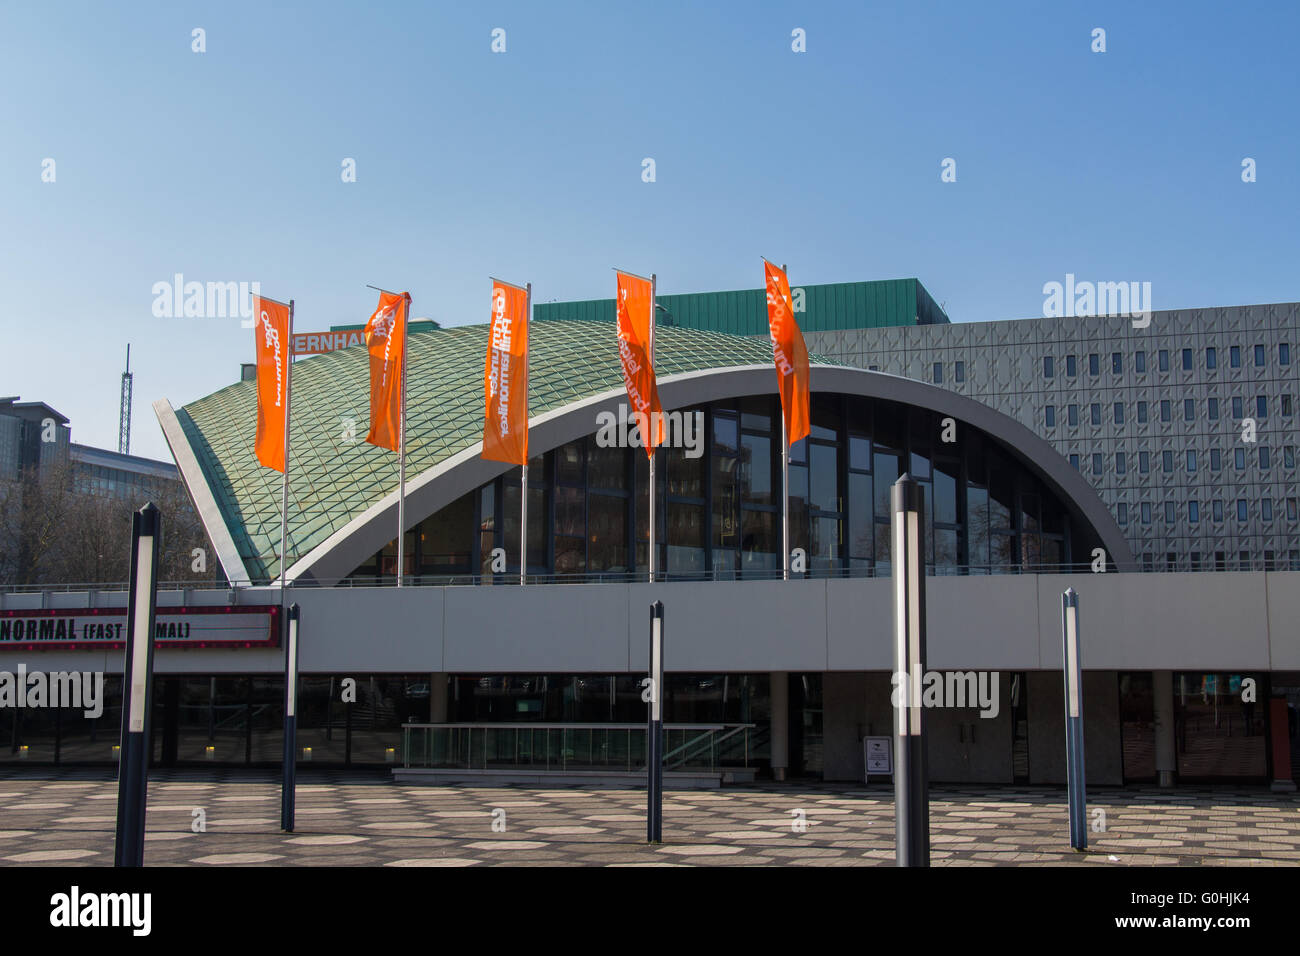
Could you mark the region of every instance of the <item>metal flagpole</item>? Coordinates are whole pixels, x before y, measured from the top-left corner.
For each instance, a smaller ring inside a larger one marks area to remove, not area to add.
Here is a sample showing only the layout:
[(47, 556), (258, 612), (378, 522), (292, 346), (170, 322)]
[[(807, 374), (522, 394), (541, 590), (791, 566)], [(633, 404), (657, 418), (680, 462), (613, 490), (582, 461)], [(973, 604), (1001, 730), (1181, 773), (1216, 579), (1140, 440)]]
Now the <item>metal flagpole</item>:
[[(526, 459), (521, 468), (521, 518), (520, 541), (520, 585), (526, 584), (527, 562), (528, 498), (528, 463)], [(528, 364), (530, 344), (530, 339), (524, 354), (525, 376), (525, 393), (524, 398), (526, 435), (528, 427), (527, 409), (528, 405), (527, 385), (528, 379)], [(526, 327), (531, 325), (531, 281), (525, 285), (526, 297), (526, 307), (525, 311)]]
[(406, 420), (405, 405), (407, 382), (407, 349), (409, 337), (409, 321), (410, 299), (408, 295), (403, 301), (402, 325), (403, 329), (403, 349), (401, 359), (400, 433), (399, 442), (399, 496), (397, 550), (397, 587), (403, 587), (404, 558), (404, 510), (406, 447)]
[(282, 510), (280, 552), (280, 588), (281, 606), (283, 609), (286, 583), (287, 559), (286, 547), (287, 539), (287, 512), (289, 497), (290, 422), (290, 408), (291, 394), (294, 299), (289, 301), (288, 334), (288, 342), (284, 351), (286, 358), (284, 417), (284, 465), (282, 487)]
[[(780, 411), (782, 427), (782, 534), (783, 556), (783, 580), (788, 580), (790, 575), (791, 555), (789, 537), (789, 447), (784, 401)], [(784, 263), (781, 270), (786, 274), (786, 267)], [(778, 398), (784, 398), (780, 393)]]
[[(649, 556), (648, 563), (650, 584), (654, 582), (656, 566), (656, 480), (655, 453), (657, 449), (652, 446), (649, 458), (648, 508), (649, 528)], [(655, 305), (656, 275), (652, 273), (650, 278), (651, 288), (649, 327), (649, 359), (653, 376), (654, 374), (654, 351), (656, 318)], [(642, 437), (648, 443), (652, 443), (656, 429), (652, 418), (655, 410), (651, 409), (647, 423), (648, 434)]]

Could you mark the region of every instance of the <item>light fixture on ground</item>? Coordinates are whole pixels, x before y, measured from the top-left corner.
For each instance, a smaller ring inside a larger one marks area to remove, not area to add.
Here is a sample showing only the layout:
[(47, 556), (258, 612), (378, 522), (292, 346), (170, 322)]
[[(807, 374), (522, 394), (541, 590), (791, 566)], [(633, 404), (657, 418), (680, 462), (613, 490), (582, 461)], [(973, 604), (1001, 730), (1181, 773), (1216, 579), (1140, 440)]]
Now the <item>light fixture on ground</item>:
[(647, 761), (647, 842), (654, 844), (662, 842), (663, 766), (663, 732), (662, 703), (664, 691), (664, 674), (663, 639), (664, 607), (662, 601), (654, 601), (651, 606), (650, 655), (650, 691), (646, 745)]
[(132, 516), (132, 544), (123, 683), (124, 690), (114, 865), (121, 867), (143, 866), (146, 805), (153, 659), (153, 637), (156, 613), (157, 569), (162, 516), (154, 504), (148, 503)]
[(298, 644), (300, 611), (297, 603), (288, 606), (286, 633), (285, 693), (282, 772), (282, 800), (281, 829), (293, 833), (295, 821), (296, 771), (297, 744), (296, 739), (296, 710), (298, 667)]
[(894, 711), (896, 864), (901, 867), (927, 867), (929, 862), (928, 773), (925, 748), (921, 683), (926, 667), (926, 641), (924, 547), (921, 531), (925, 526), (922, 488), (906, 473), (892, 487), (892, 573), (894, 588), (895, 670), (898, 687)]
[(1067, 784), (1070, 838), (1070, 845), (1077, 850), (1085, 850), (1087, 846), (1087, 834), (1085, 816), (1086, 801), (1081, 682), (1081, 662), (1079, 648), (1078, 594), (1073, 588), (1067, 588), (1062, 595), (1063, 668), (1067, 761)]

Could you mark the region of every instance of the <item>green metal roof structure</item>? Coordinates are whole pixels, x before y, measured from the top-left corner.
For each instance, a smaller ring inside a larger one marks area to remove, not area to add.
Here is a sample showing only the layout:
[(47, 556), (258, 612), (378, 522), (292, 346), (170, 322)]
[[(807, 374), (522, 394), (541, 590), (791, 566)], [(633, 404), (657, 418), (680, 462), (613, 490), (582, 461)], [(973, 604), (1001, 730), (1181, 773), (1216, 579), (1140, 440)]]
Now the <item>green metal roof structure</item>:
[[(355, 346), (295, 361), (291, 381), (290, 498), (288, 529), (289, 564), (308, 553), (398, 486), (398, 455), (364, 442), (369, 422), (369, 364), (365, 346)], [(255, 457), (256, 382), (236, 383), (173, 412), (165, 399), (154, 404), (164, 431), (214, 541), (225, 537), (238, 555), (221, 554), (222, 564), (233, 583), (244, 575), (253, 583), (277, 580), (282, 479), (280, 473), (260, 466)], [(488, 333), (487, 324), (413, 333), (409, 336), (407, 411), (407, 480), (481, 441), (483, 424), (483, 374)], [(535, 320), (531, 326), (529, 411), (531, 418), (623, 385), (612, 311), (608, 322)], [(771, 345), (765, 341), (691, 329), (659, 326), (656, 336), (656, 371), (659, 378), (683, 372), (772, 362)], [(214, 534), (213, 522), (221, 522), (227, 535)], [(207, 490), (195, 495), (196, 476)]]
[[(798, 307), (798, 290), (803, 289), (805, 310), (796, 316), (804, 332), (937, 324), (949, 324), (949, 318), (916, 278), (816, 285), (791, 286)], [(656, 294), (656, 303), (662, 307), (659, 318), (661, 325), (714, 331), (743, 336), (768, 336), (765, 290), (760, 288), (736, 291), (673, 295)], [(574, 319), (612, 323), (615, 319), (613, 298), (570, 302), (534, 303), (534, 316), (539, 319)]]

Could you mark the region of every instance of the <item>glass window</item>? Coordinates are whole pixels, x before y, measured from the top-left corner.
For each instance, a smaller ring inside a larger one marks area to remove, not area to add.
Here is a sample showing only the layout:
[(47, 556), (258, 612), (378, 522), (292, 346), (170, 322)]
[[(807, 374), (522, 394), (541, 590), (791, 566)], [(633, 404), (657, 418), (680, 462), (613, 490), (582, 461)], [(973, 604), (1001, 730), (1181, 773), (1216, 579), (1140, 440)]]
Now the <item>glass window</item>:
[(1073, 354), (1066, 357), (1066, 373), (1068, 377), (1075, 377), (1077, 373), (1076, 358)]
[(1148, 501), (1141, 503), (1141, 520), (1143, 524), (1151, 524), (1151, 505)]
[(1267, 417), (1267, 403), (1266, 396), (1261, 395), (1256, 398), (1256, 413), (1257, 417), (1262, 418)]
[(1289, 393), (1281, 396), (1281, 414), (1285, 417), (1289, 417), (1293, 415), (1292, 406), (1292, 397)]
[(1189, 449), (1186, 453), (1186, 468), (1188, 472), (1195, 472), (1197, 469), (1197, 457), (1195, 449)]
[(838, 447), (813, 443), (810, 449), (810, 503), (813, 508), (824, 511), (836, 512), (840, 511), (838, 484)]
[(1212, 471), (1218, 471), (1221, 467), (1221, 453), (1219, 449), (1211, 449), (1210, 454), (1210, 466)]
[(1145, 474), (1149, 472), (1149, 452), (1145, 451), (1139, 451), (1139, 472)]
[(1093, 474), (1098, 476), (1102, 474), (1102, 461), (1103, 457), (1101, 453), (1092, 453), (1092, 470)]
[(1219, 416), (1219, 403), (1218, 399), (1213, 397), (1208, 399), (1207, 404), (1207, 413), (1210, 420), (1218, 420)]
[[(591, 435), (587, 445), (588, 483), (590, 487), (611, 490), (627, 490), (627, 468), (626, 449), (615, 447), (601, 447)], [(694, 459), (687, 459), (682, 448), (668, 448), (660, 452), (667, 460), (668, 482), (671, 494), (692, 493), (696, 496), (702, 495), (703, 463), (705, 459), (702, 454)], [(691, 487), (695, 488), (693, 492), (682, 490)]]
[(1168, 524), (1173, 524), (1176, 520), (1176, 506), (1174, 502), (1170, 501), (1165, 501), (1164, 506), (1165, 522)]
[(1043, 373), (1045, 378), (1054, 378), (1054, 360), (1052, 356), (1045, 356), (1043, 360)]
[(1067, 417), (1068, 425), (1075, 428), (1078, 424), (1078, 406), (1075, 404), (1070, 404), (1067, 408)]
[[(738, 469), (741, 499), (746, 504), (779, 505), (779, 493), (774, 491), (774, 457), (772, 453), (772, 442), (770, 438), (746, 433), (741, 438), (742, 448)], [(817, 448), (823, 446), (814, 446), (814, 463)]]
[(555, 470), (555, 480), (559, 483), (581, 484), (584, 480), (583, 471), (585, 442), (581, 440), (565, 444), (554, 452)]
[(933, 478), (933, 521), (938, 524), (956, 524), (958, 520), (957, 507), (957, 483), (959, 468), (956, 462), (940, 460), (935, 463)]
[(943, 374), (942, 363), (935, 362), (937, 363), (933, 363), (933, 383), (938, 384), (942, 384), (943, 380)]
[(1234, 451), (1234, 467), (1238, 470), (1244, 470), (1245, 466), (1245, 451), (1241, 448), (1236, 448)]
[(1120, 502), (1117, 506), (1117, 517), (1119, 525), (1127, 525), (1128, 521), (1128, 504)]
[(1223, 507), (1223, 502), (1217, 499), (1212, 502), (1212, 514), (1213, 520), (1221, 522), (1224, 516)]
[(1245, 499), (1237, 499), (1237, 518), (1239, 522), (1243, 522), (1247, 521), (1248, 515), (1247, 503)]
[(1171, 401), (1166, 399), (1160, 401), (1160, 420), (1163, 422), (1167, 422), (1171, 421)]
[(1261, 516), (1263, 521), (1268, 522), (1273, 520), (1272, 502), (1271, 498), (1266, 497), (1261, 499)]
[(1118, 474), (1122, 474), (1126, 473), (1126, 453), (1122, 451), (1118, 451), (1115, 455), (1116, 467), (1116, 471)]
[(1090, 419), (1092, 425), (1097, 426), (1101, 424), (1101, 407), (1099, 403), (1090, 403)]
[(1244, 417), (1243, 404), (1243, 399), (1239, 396), (1232, 397), (1232, 412), (1233, 418), (1239, 420)]
[(964, 361), (956, 361), (954, 371), (954, 380), (958, 383), (963, 383), (965, 380), (965, 365)]
[(1184, 348), (1182, 351), (1182, 369), (1189, 371), (1193, 369), (1192, 354), (1192, 349), (1188, 348)]
[(1291, 521), (1297, 521), (1297, 499), (1294, 497), (1288, 497), (1286, 500), (1286, 511), (1287, 519)]
[(1206, 369), (1213, 370), (1217, 368), (1217, 351), (1215, 347), (1206, 347)]
[(1184, 421), (1194, 421), (1194, 406), (1195, 404), (1193, 399), (1184, 399)]
[(1194, 524), (1199, 522), (1199, 503), (1195, 501), (1190, 501), (1188, 504), (1188, 517), (1190, 522)]
[[(703, 505), (668, 501), (666, 505), (667, 515), (667, 572), (697, 572), (705, 570), (704, 511)], [(611, 566), (606, 570), (616, 570)]]
[(873, 526), (872, 507), (872, 476), (851, 471), (848, 477), (849, 553), (850, 558), (870, 559), (872, 555)]
[(1290, 352), (1288, 343), (1280, 343), (1278, 347), (1279, 349), (1279, 365), (1290, 365)]
[(1260, 446), (1258, 451), (1259, 463), (1260, 470), (1268, 470), (1271, 465), (1270, 451), (1268, 446)]
[(1144, 400), (1138, 401), (1138, 412), (1137, 419), (1139, 423), (1146, 423), (1148, 420), (1148, 403)]
[(1045, 426), (1050, 428), (1055, 426), (1055, 406), (1049, 405), (1045, 407)]
[(741, 421), (741, 428), (748, 430), (770, 433), (774, 432), (773, 425), (774, 399), (766, 396), (754, 396), (741, 399), (740, 403)]
[(1111, 357), (1112, 361), (1112, 373), (1117, 375), (1122, 373), (1122, 355), (1118, 352), (1114, 352)]
[(1080, 467), (1080, 457), (1076, 452), (1069, 455), (1070, 465), (1078, 471)]
[(1159, 371), (1164, 372), (1169, 371), (1169, 355), (1168, 350), (1162, 349), (1158, 351), (1158, 365)]
[(1145, 373), (1146, 369), (1146, 354), (1144, 350), (1140, 350), (1135, 353), (1135, 368), (1138, 373)]
[(876, 451), (874, 458), (874, 483), (875, 513), (876, 517), (892, 521), (892, 506), (891, 499), (892, 487), (900, 475), (899, 466), (899, 457), (896, 453)]
[(849, 449), (850, 457), (849, 464), (850, 468), (863, 471), (870, 471), (872, 466), (871, 455), (871, 441), (867, 438), (855, 436), (849, 436)]
[(1114, 423), (1121, 426), (1124, 422), (1124, 408), (1122, 402), (1115, 402), (1113, 406), (1113, 413)]
[(1254, 348), (1254, 363), (1256, 367), (1262, 367), (1265, 365), (1266, 357), (1266, 353), (1265, 346), (1261, 345), (1256, 345)]
[[(589, 497), (589, 525), (590, 541), (588, 570), (598, 572), (623, 572), (631, 570), (628, 566), (627, 527), (627, 509), (629, 498), (591, 493)], [(668, 524), (669, 550), (671, 555), (674, 532), (671, 519), (675, 513), (669, 504), (669, 520)], [(699, 512), (700, 506), (687, 506)], [(561, 488), (558, 494), (570, 490)]]
[(1230, 367), (1235, 368), (1239, 368), (1241, 365), (1240, 347), (1235, 345), (1230, 347)]
[[(775, 512), (746, 510), (742, 511), (741, 554), (742, 568), (746, 570), (774, 570), (781, 566), (780, 556), (780, 540), (779, 517)], [(818, 553), (815, 546), (810, 557), (811, 559)]]
[(1089, 360), (1089, 374), (1096, 377), (1099, 373), (1099, 356), (1095, 353), (1091, 353), (1088, 358)]
[(1164, 450), (1162, 454), (1163, 471), (1169, 473), (1173, 471), (1173, 453), (1169, 450)]
[(1295, 468), (1295, 457), (1294, 446), (1284, 446), (1284, 467), (1289, 468)]

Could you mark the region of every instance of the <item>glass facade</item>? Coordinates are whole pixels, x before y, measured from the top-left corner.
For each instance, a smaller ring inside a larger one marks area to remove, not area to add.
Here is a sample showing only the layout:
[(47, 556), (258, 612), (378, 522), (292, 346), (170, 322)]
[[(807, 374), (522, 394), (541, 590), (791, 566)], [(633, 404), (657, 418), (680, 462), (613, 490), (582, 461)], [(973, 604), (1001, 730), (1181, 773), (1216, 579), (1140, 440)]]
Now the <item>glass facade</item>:
[[(789, 465), (790, 547), (805, 551), (808, 577), (889, 573), (891, 486), (906, 471), (923, 486), (926, 504), (927, 560), (936, 573), (991, 573), (1055, 568), (1091, 559), (1061, 502), (1001, 444), (965, 425), (946, 435), (940, 417), (930, 411), (881, 400), (814, 392), (811, 403), (811, 435), (792, 446)], [(713, 403), (681, 413), (699, 425), (687, 447), (662, 448), (657, 460), (659, 566), (670, 579), (777, 576), (781, 567), (781, 423), (778, 397), (768, 394)], [(529, 575), (618, 580), (646, 570), (648, 554), (648, 463), (643, 449), (601, 447), (593, 434), (532, 459), (529, 470)], [(515, 469), (426, 518), (407, 536), (407, 572), (433, 584), (477, 577), (484, 582), (518, 580), (519, 469)], [(351, 575), (353, 584), (393, 583), (396, 548), (393, 541)], [(505, 549), (505, 572), (491, 575), (492, 549)]]

